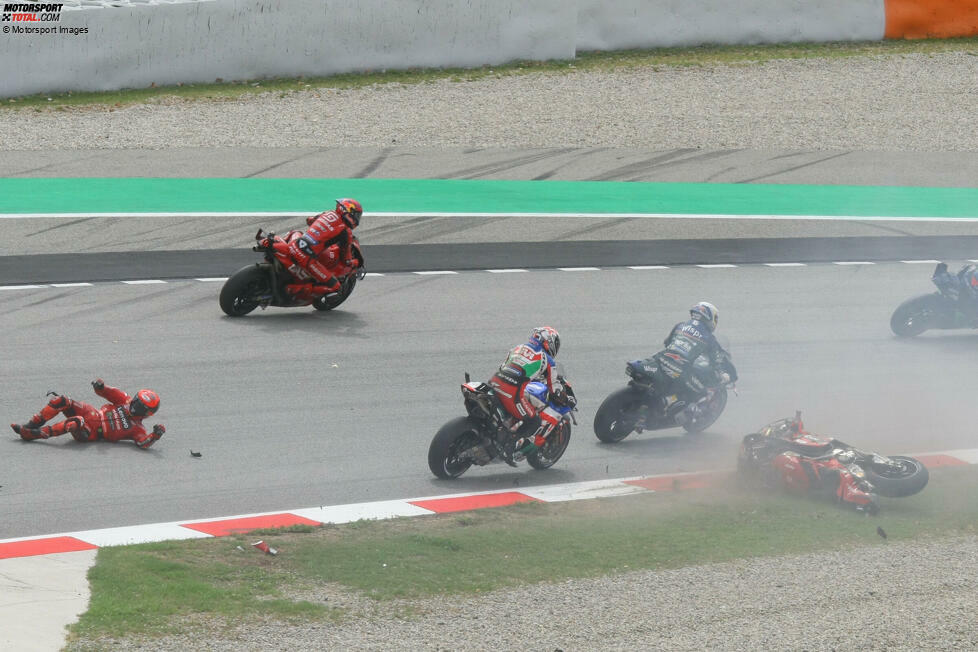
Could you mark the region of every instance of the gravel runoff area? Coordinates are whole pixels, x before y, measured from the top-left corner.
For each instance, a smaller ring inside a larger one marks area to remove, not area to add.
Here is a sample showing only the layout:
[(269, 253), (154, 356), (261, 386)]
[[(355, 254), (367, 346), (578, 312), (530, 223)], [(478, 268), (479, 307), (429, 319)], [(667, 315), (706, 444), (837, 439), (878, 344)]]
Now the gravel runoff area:
[(439, 81), (412, 85), (389, 84), (349, 90), (309, 90), (288, 94), (268, 93), (230, 101), (192, 101), (169, 99), (116, 108), (67, 108), (63, 111), (26, 108), (0, 111), (0, 150), (246, 146), (260, 147), (345, 146), (613, 147), (903, 151), (978, 151), (978, 131), (973, 127), (978, 110), (978, 57), (968, 52), (829, 59), (781, 60), (767, 63), (674, 68), (661, 67), (616, 71), (576, 71), (505, 76), (470, 82)]
[(494, 592), (479, 598), (441, 598), (380, 604), (323, 590), (299, 597), (343, 607), (358, 615), (337, 624), (293, 625), (258, 623), (229, 628), (197, 621), (194, 633), (154, 640), (101, 640), (75, 643), (70, 650), (184, 650), (204, 648), (212, 651), (277, 650), (387, 650), (450, 651), (473, 650), (520, 651), (661, 650), (963, 650), (978, 647), (978, 563), (978, 537), (971, 536), (936, 542), (888, 543), (844, 551), (714, 564), (670, 570), (636, 572), (594, 579), (581, 579)]

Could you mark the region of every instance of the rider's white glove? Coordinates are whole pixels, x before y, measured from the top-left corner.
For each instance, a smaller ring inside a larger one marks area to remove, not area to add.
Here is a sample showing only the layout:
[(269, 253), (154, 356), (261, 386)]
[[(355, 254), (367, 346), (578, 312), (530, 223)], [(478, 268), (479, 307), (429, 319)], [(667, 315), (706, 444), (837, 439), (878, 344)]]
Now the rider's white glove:
[(719, 379), (722, 385), (723, 384), (727, 384), (731, 382), (731, 376), (727, 373), (722, 371), (719, 375)]

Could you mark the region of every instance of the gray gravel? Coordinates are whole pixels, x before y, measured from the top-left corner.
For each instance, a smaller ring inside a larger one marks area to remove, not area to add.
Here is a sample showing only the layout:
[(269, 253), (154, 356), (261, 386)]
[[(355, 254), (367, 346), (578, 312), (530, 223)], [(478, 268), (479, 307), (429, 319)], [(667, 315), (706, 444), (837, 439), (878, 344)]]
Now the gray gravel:
[(414, 85), (384, 85), (361, 89), (298, 92), (282, 97), (276, 92), (236, 101), (192, 102), (169, 100), (115, 109), (23, 110), (0, 111), (0, 150), (36, 150), (84, 148), (161, 148), (215, 146), (285, 147), (326, 146), (617, 147), (755, 149), (961, 151), (978, 149), (978, 131), (974, 127), (978, 106), (978, 58), (968, 52), (841, 59), (787, 60), (755, 65), (646, 69), (632, 71), (535, 74), (459, 83), (448, 80)]
[[(978, 590), (978, 537), (967, 537), (915, 544), (885, 542), (872, 547), (803, 556), (760, 559), (570, 581), (495, 592), (478, 599), (430, 599), (382, 606), (332, 595), (321, 603), (336, 606), (339, 601), (356, 615), (337, 625), (295, 625), (260, 623), (227, 629), (198, 623), (198, 632), (156, 640), (99, 641), (73, 646), (74, 650), (103, 646), (121, 650), (179, 650), (204, 648), (215, 651), (264, 650), (547, 650), (833, 650), (963, 650), (978, 647)], [(316, 601), (316, 594), (301, 596)]]

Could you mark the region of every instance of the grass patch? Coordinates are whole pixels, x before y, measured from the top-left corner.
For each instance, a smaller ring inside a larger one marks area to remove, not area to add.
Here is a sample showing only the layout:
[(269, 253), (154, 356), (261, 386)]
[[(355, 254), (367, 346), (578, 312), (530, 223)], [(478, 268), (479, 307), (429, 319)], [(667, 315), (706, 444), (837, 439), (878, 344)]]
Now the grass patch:
[(260, 93), (271, 93), (283, 98), (296, 91), (354, 89), (380, 84), (415, 84), (445, 80), (461, 83), (489, 78), (545, 72), (602, 71), (642, 68), (721, 65), (746, 65), (784, 59), (815, 59), (965, 52), (978, 55), (978, 37), (969, 38), (820, 43), (747, 46), (709, 46), (604, 52), (580, 52), (575, 59), (540, 62), (520, 61), (504, 65), (473, 68), (414, 69), (399, 71), (369, 71), (320, 77), (279, 78), (241, 81), (218, 80), (213, 83), (198, 83), (103, 92), (46, 93), (2, 100), (0, 107), (40, 111), (68, 107), (95, 106), (110, 110), (134, 103), (176, 101), (229, 101)]
[[(156, 635), (180, 630), (182, 619), (192, 615), (220, 618), (230, 623), (261, 618), (317, 620), (344, 618), (344, 611), (294, 597), (317, 587), (339, 587), (378, 602), (448, 594), (477, 594), (509, 586), (646, 569), (660, 569), (745, 558), (894, 543), (900, 540), (975, 533), (978, 520), (978, 470), (970, 467), (933, 472), (930, 485), (918, 496), (884, 501), (881, 516), (868, 517), (810, 497), (760, 493), (738, 487), (733, 480), (711, 489), (554, 504), (532, 503), (455, 515), (381, 521), (290, 531), (263, 531), (262, 537), (280, 552), (277, 557), (262, 555), (250, 547), (255, 535), (101, 549), (89, 576), (93, 592), (89, 610), (72, 629), (73, 637)], [(879, 525), (889, 534), (885, 542), (876, 532)]]

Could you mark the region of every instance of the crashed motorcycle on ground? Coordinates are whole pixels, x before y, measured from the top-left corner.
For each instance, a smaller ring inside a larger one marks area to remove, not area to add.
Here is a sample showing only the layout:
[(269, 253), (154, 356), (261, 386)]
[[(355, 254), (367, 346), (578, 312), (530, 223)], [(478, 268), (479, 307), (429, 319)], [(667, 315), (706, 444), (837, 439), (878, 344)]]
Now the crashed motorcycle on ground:
[[(468, 416), (453, 419), (441, 427), (432, 439), (428, 454), (429, 468), (436, 477), (444, 479), (458, 478), (474, 464), (483, 466), (495, 459), (500, 459), (512, 466), (525, 459), (534, 469), (542, 470), (553, 466), (565, 452), (571, 438), (571, 423), (576, 424), (575, 413), (577, 401), (571, 386), (561, 375), (557, 378), (566, 390), (558, 396), (549, 392), (546, 384), (534, 381), (527, 384), (525, 394), (541, 411), (552, 417), (552, 424), (546, 419), (541, 420), (541, 429), (529, 437), (518, 437), (517, 432), (522, 422), (509, 415), (498, 400), (492, 386), (483, 382), (472, 382), (466, 372), (461, 389)], [(540, 439), (545, 443), (538, 446)]]
[[(301, 231), (291, 230), (283, 237), (259, 229), (255, 236), (256, 244), (251, 250), (264, 254), (264, 261), (242, 268), (227, 280), (222, 288), (219, 298), (220, 307), (228, 316), (237, 317), (246, 315), (259, 307), (265, 310), (268, 306), (287, 307), (302, 307), (312, 305), (316, 310), (328, 311), (342, 304), (352, 293), (358, 280), (365, 276), (364, 259), (360, 245), (356, 237), (351, 235), (351, 260), (336, 260), (329, 265), (330, 270), (340, 283), (340, 290), (323, 295), (316, 292), (314, 279), (293, 261), (288, 252), (289, 244), (303, 235)], [(304, 287), (289, 292), (286, 286), (299, 284)]]
[(714, 378), (714, 382), (706, 386), (704, 395), (697, 401), (676, 414), (671, 414), (667, 411), (665, 397), (669, 380), (663, 378), (655, 357), (627, 362), (625, 372), (629, 379), (627, 387), (615, 391), (604, 400), (596, 413), (594, 421), (594, 431), (599, 440), (608, 443), (619, 442), (634, 432), (641, 433), (646, 430), (658, 430), (682, 426), (688, 433), (699, 433), (712, 425), (722, 413), (727, 403), (729, 389), (733, 389), (735, 383), (722, 381), (716, 372), (725, 370), (732, 377), (736, 376), (729, 354), (724, 351), (719, 365), (713, 369), (705, 356), (699, 356), (692, 364), (697, 367), (696, 373), (700, 377)]
[(975, 312), (969, 314), (961, 310), (961, 299), (960, 294), (962, 281), (959, 276), (948, 272), (947, 263), (939, 263), (936, 267), (931, 279), (938, 291), (908, 299), (898, 306), (890, 320), (891, 329), (899, 337), (913, 337), (921, 334), (927, 330), (934, 329), (978, 328), (978, 319)]
[(778, 420), (743, 438), (738, 456), (738, 473), (744, 478), (769, 489), (780, 488), (806, 493), (824, 493), (832, 496), (837, 502), (874, 515), (879, 509), (879, 497), (906, 497), (920, 492), (928, 483), (929, 471), (919, 460), (904, 456), (885, 456), (875, 453), (862, 451), (837, 439), (820, 437), (805, 430), (799, 412), (794, 417)]

